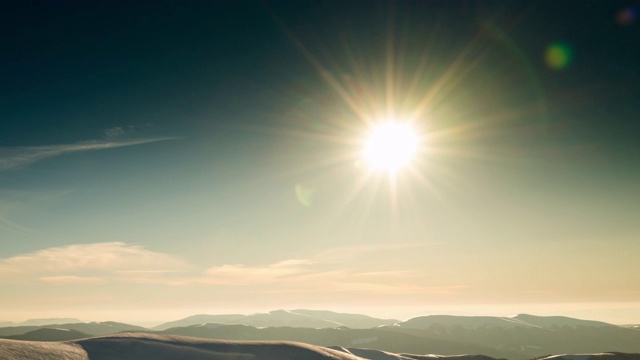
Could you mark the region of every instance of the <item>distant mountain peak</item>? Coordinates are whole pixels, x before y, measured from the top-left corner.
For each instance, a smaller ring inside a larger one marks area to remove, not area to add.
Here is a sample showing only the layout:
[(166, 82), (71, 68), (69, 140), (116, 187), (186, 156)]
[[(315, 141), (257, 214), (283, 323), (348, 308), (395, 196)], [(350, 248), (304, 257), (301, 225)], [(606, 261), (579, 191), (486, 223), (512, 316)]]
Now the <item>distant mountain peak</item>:
[(438, 325), (443, 326), (458, 326), (469, 329), (476, 328), (496, 327), (509, 328), (518, 327), (541, 328), (547, 329), (567, 326), (572, 327), (576, 327), (580, 326), (589, 327), (616, 326), (605, 322), (577, 319), (564, 316), (539, 316), (527, 314), (520, 314), (510, 317), (484, 316), (466, 316), (444, 315), (431, 315), (415, 317), (403, 322), (396, 324), (401, 327), (418, 328), (424, 329), (429, 327)]
[(293, 327), (326, 328), (346, 327), (351, 328), (372, 328), (387, 325), (391, 325), (399, 321), (394, 319), (380, 319), (364, 315), (357, 314), (339, 313), (326, 310), (313, 310), (299, 309), (293, 310), (277, 309), (268, 312), (245, 315), (207, 315), (203, 314), (191, 316), (183, 319), (169, 322), (154, 327), (155, 330), (165, 330), (174, 327), (179, 327), (210, 323), (231, 324), (240, 324), (258, 327)]
[(52, 325), (63, 324), (84, 323), (80, 320), (75, 318), (43, 318), (41, 319), (30, 319), (18, 324), (18, 325), (23, 326), (37, 326)]

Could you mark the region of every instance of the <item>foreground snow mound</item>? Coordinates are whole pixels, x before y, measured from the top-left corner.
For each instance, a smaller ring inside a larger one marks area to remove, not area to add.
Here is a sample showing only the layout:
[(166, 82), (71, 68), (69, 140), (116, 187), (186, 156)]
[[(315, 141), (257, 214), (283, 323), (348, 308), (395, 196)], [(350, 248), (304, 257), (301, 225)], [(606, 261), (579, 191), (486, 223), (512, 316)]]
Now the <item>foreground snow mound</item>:
[(222, 341), (163, 335), (125, 333), (65, 342), (40, 342), (5, 340), (0, 340), (0, 359), (7, 360), (133, 360), (144, 359), (167, 360), (181, 360), (185, 359), (196, 360), (269, 360), (273, 359), (286, 360), (361, 360), (362, 358), (331, 349), (293, 342)]
[(112, 335), (82, 339), (64, 342), (44, 342), (0, 340), (0, 359), (5, 360), (133, 360), (143, 359), (166, 360), (280, 360), (429, 360), (433, 359), (468, 360), (493, 360), (493, 358), (477, 355), (448, 356), (397, 354), (377, 350), (336, 347), (329, 348), (288, 341), (235, 341), (215, 340), (177, 336), (140, 333), (122, 333)]
[(41, 342), (31, 341), (9, 340), (0, 340), (0, 359), (5, 360), (89, 360), (86, 352), (81, 346), (72, 343), (54, 342)]

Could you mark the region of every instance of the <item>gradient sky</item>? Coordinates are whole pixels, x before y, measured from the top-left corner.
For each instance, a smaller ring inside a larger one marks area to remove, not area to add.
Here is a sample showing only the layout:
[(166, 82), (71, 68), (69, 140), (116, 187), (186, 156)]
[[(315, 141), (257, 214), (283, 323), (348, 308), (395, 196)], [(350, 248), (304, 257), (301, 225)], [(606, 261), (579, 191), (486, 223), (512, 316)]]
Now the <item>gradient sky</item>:
[[(0, 6), (0, 274), (0, 320), (17, 321), (41, 317), (77, 317), (84, 320), (167, 321), (198, 313), (256, 312), (282, 308), (317, 308), (399, 318), (422, 314), (558, 314), (621, 323), (640, 323), (640, 19), (638, 1), (552, 1), (263, 2), (239, 1), (44, 2), (3, 2)], [(389, 118), (412, 120), (422, 139), (420, 155), (392, 181), (386, 173), (372, 172), (360, 161), (363, 140), (373, 124)]]

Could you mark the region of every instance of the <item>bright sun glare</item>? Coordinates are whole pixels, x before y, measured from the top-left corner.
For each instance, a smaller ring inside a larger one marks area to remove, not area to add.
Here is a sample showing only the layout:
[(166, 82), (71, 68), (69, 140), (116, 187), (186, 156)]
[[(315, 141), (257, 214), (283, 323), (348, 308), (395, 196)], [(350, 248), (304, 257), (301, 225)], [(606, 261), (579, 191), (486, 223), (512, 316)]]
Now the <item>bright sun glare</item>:
[(373, 169), (393, 172), (409, 164), (414, 156), (418, 148), (418, 137), (416, 133), (409, 124), (391, 121), (376, 125), (366, 141), (364, 151), (364, 157), (367, 162)]

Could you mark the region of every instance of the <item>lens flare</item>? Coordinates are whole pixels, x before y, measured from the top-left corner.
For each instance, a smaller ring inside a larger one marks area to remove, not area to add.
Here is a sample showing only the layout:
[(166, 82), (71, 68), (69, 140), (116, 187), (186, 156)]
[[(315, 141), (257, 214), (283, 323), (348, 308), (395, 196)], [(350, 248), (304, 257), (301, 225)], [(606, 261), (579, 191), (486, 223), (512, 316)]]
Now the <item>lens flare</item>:
[(313, 205), (314, 195), (317, 190), (313, 187), (299, 183), (295, 185), (295, 194), (297, 199), (300, 204), (306, 207), (310, 207)]
[(638, 17), (640, 11), (638, 7), (633, 6), (629, 6), (622, 9), (617, 13), (616, 18), (617, 23), (622, 26), (629, 26), (635, 23)]
[(556, 70), (560, 70), (565, 68), (569, 65), (572, 60), (573, 56), (572, 50), (570, 46), (561, 42), (557, 42), (552, 44), (546, 49), (545, 56), (545, 61), (548, 66), (552, 69)]

